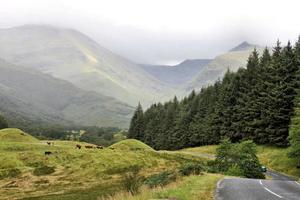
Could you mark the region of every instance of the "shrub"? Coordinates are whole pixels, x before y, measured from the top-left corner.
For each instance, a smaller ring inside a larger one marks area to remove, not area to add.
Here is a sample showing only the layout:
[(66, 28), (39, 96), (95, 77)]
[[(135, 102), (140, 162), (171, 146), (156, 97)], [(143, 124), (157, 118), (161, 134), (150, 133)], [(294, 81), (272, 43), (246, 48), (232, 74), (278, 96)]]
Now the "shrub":
[(138, 194), (141, 186), (142, 186), (143, 178), (143, 177), (139, 175), (139, 173), (141, 169), (139, 166), (133, 166), (128, 169), (130, 170), (125, 173), (124, 174), (122, 178), (122, 184), (125, 190), (129, 192), (133, 195)]
[(193, 174), (197, 175), (201, 174), (201, 173), (203, 170), (203, 166), (201, 164), (195, 163), (189, 163), (182, 165), (179, 169), (179, 173), (184, 176), (187, 176)]
[(225, 174), (227, 175), (234, 176), (244, 176), (244, 172), (239, 166), (235, 164), (235, 165), (230, 166), (228, 170), (227, 170)]
[(17, 177), (21, 174), (21, 170), (17, 168), (12, 168), (10, 169), (4, 169), (0, 170), (0, 179), (8, 178)]
[(43, 166), (40, 166), (34, 169), (33, 174), (37, 176), (39, 176), (51, 174), (55, 172), (55, 167), (45, 165), (41, 165)]
[(215, 161), (215, 166), (217, 170), (226, 174), (242, 176), (249, 178), (263, 178), (265, 177), (261, 170), (261, 166), (258, 159), (256, 155), (256, 148), (255, 144), (251, 141), (245, 141), (241, 143), (237, 144), (233, 144), (229, 141), (225, 139), (217, 150), (217, 155)]
[(211, 161), (207, 161), (207, 172), (211, 173), (215, 173), (219, 172), (218, 167), (218, 165), (216, 161), (214, 160), (209, 160)]
[(164, 171), (160, 173), (152, 175), (147, 178), (144, 183), (150, 187), (150, 188), (154, 188), (154, 187), (167, 185), (169, 183), (176, 180), (177, 176), (175, 172), (171, 171)]

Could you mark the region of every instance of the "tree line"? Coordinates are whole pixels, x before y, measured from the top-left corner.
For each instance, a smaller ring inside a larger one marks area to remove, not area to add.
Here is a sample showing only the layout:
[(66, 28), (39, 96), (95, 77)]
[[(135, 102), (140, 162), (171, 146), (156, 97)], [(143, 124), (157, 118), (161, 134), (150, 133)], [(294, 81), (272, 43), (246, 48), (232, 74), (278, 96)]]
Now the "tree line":
[[(212, 144), (218, 144), (222, 139), (227, 138), (234, 143), (243, 140), (252, 140), (258, 144), (269, 144), (279, 146), (288, 146), (290, 142), (295, 140), (300, 144), (298, 132), (298, 139), (290, 139), (297, 137), (292, 135), (289, 139), (289, 128), (296, 106), (300, 106), (300, 97), (296, 98), (298, 93), (299, 83), (300, 55), (300, 37), (293, 47), (289, 41), (283, 48), (278, 40), (271, 53), (266, 47), (261, 56), (256, 49), (250, 54), (247, 63), (246, 68), (241, 68), (236, 72), (227, 71), (222, 80), (215, 81), (215, 84), (203, 88), (198, 92), (193, 91), (186, 97), (179, 101), (176, 97), (172, 100), (163, 104), (161, 103), (156, 103), (150, 106), (147, 110), (143, 111), (142, 106), (139, 104), (132, 118), (129, 130), (128, 137), (138, 139), (142, 141), (156, 149), (180, 149), (185, 147), (189, 147)], [(299, 119), (300, 113), (298, 110), (297, 114)]]

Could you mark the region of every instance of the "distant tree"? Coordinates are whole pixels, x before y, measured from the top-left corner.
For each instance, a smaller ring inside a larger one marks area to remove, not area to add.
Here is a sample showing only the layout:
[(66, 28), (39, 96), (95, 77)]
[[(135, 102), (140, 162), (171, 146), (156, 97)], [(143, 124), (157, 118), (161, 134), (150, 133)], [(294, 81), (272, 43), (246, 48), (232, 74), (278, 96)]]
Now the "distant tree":
[(139, 103), (134, 114), (130, 124), (130, 126), (128, 134), (128, 138), (134, 138), (139, 140), (143, 140), (144, 138), (145, 127), (144, 120), (144, 116), (142, 107), (140, 103)]
[(1, 115), (0, 116), (0, 129), (8, 128), (8, 124), (5, 118)]

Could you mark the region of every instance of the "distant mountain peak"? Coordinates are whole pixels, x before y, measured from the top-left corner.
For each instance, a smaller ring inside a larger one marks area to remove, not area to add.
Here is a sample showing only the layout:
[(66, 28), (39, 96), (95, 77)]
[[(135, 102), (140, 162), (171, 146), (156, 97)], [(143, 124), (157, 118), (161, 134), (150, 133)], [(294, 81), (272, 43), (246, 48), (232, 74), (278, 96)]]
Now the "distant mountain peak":
[(248, 48), (253, 48), (258, 45), (251, 44), (246, 41), (245, 41), (241, 43), (235, 47), (230, 50), (230, 52), (236, 51), (240, 51), (250, 49)]
[(173, 67), (197, 67), (208, 64), (211, 60), (212, 59), (187, 59), (178, 64)]

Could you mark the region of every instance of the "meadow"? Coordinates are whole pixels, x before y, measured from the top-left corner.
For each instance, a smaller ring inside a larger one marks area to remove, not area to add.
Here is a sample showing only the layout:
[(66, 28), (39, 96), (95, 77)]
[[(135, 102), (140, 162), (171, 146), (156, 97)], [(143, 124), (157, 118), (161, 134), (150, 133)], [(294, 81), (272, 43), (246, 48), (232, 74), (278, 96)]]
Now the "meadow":
[[(4, 129), (0, 131), (0, 199), (95, 199), (112, 195), (123, 190), (120, 182), (122, 175), (128, 171), (132, 166), (137, 166), (141, 168), (140, 174), (145, 177), (166, 170), (174, 170), (184, 163), (192, 161), (197, 161), (204, 162), (208, 159), (177, 153), (157, 152), (150, 147), (136, 140), (124, 140), (113, 145), (107, 148), (99, 149), (87, 149), (83, 146), (91, 144), (74, 141), (50, 141), (55, 145), (48, 145), (46, 141), (41, 141), (18, 129)], [(81, 149), (76, 148), (77, 144), (82, 145)], [(46, 151), (52, 153), (49, 155), (45, 155)]]

